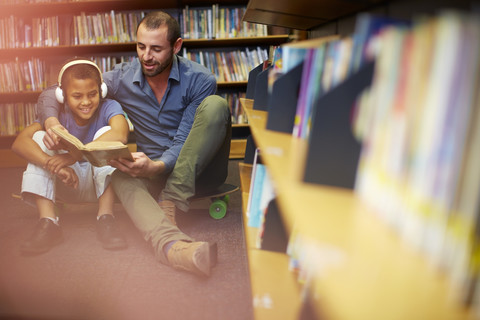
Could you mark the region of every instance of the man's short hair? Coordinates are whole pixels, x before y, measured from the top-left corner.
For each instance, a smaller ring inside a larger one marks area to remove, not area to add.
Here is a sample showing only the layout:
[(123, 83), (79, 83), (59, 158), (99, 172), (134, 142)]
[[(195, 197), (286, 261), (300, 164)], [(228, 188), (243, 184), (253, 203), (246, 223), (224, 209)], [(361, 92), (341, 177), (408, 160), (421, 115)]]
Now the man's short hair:
[(169, 13), (162, 11), (155, 11), (147, 14), (140, 22), (137, 27), (137, 33), (139, 26), (144, 25), (147, 30), (155, 30), (159, 28), (164, 25), (166, 25), (168, 29), (167, 38), (171, 45), (173, 47), (177, 39), (181, 37), (180, 27), (178, 21), (174, 18)]

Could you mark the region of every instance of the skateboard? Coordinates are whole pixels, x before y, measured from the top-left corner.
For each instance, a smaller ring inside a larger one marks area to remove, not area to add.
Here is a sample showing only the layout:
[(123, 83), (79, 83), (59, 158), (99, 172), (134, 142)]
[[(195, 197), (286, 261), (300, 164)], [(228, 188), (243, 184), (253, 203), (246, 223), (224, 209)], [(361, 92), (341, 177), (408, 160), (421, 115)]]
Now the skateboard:
[(217, 219), (222, 219), (226, 215), (229, 199), (229, 195), (235, 191), (239, 190), (239, 187), (234, 185), (228, 184), (225, 183), (214, 190), (210, 192), (196, 194), (189, 200), (192, 201), (206, 199), (210, 199), (211, 203), (209, 207), (209, 213), (212, 218)]

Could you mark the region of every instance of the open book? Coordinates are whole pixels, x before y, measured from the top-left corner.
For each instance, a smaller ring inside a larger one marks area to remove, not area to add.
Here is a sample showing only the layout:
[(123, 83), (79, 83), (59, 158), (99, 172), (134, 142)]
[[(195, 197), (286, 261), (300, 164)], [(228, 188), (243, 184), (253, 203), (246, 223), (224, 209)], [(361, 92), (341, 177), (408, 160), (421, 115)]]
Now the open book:
[(107, 162), (109, 160), (123, 158), (132, 161), (134, 160), (127, 146), (118, 141), (94, 141), (84, 144), (77, 138), (66, 131), (58, 127), (51, 127), (52, 131), (64, 142), (68, 149), (72, 148), (80, 151), (83, 155), (85, 159), (95, 166), (99, 167), (108, 165)]

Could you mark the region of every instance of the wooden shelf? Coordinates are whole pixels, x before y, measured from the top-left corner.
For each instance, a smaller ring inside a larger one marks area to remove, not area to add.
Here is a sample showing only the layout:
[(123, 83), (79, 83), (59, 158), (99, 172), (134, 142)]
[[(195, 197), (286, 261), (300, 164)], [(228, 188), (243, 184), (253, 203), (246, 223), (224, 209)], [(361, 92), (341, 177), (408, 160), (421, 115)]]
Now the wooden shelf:
[(13, 92), (1, 93), (0, 91), (0, 103), (6, 103), (27, 102), (36, 102), (41, 92), (42, 91), (24, 91), (20, 92)]
[(304, 0), (288, 1), (266, 0), (250, 0), (248, 4), (246, 12), (243, 18), (243, 21), (297, 29), (303, 30), (307, 30), (341, 17), (366, 9), (372, 5), (381, 3), (386, 1), (378, 0), (350, 1), (351, 0), (324, 0), (314, 1)]
[(188, 48), (193, 47), (200, 47), (204, 48), (213, 47), (217, 48), (222, 47), (231, 47), (240, 44), (244, 47), (249, 46), (260, 46), (275, 45), (279, 45), (288, 41), (290, 36), (286, 35), (275, 35), (260, 37), (238, 37), (234, 38), (212, 39), (184, 39), (183, 45)]
[(11, 59), (14, 57), (27, 58), (33, 56), (40, 58), (70, 55), (85, 55), (107, 53), (111, 55), (114, 53), (130, 52), (135, 53), (136, 44), (132, 42), (127, 43), (108, 43), (102, 44), (80, 45), (64, 45), (45, 47), (12, 48), (0, 49), (0, 59)]
[(12, 151), (10, 149), (6, 149), (0, 148), (0, 168), (7, 168), (22, 167), (26, 167), (27, 163), (24, 159), (18, 156)]
[(239, 124), (232, 124), (232, 128), (249, 128), (249, 124), (247, 123), (243, 123)]
[(244, 163), (239, 163), (240, 178), (242, 191), (243, 217), (248, 260), (253, 301), (254, 313), (254, 318), (258, 320), (279, 319), (297, 319), (300, 311), (301, 302), (300, 295), (300, 288), (294, 273), (290, 272), (288, 268), (288, 256), (285, 254), (258, 249), (255, 247), (256, 235), (259, 229), (248, 226), (248, 219), (246, 212), (252, 166)]
[(431, 267), (425, 257), (403, 242), (396, 233), (385, 225), (375, 213), (360, 201), (352, 190), (303, 183), (301, 180), (306, 150), (307, 142), (287, 134), (265, 130), (268, 112), (252, 110), (253, 100), (240, 99), (250, 121), (250, 128), (256, 144), (262, 151), (262, 159), (269, 171), (277, 196), (282, 218), (287, 229), (291, 232), (294, 227), (311, 246), (319, 261), (313, 283), (314, 308), (328, 319), (467, 319), (467, 313), (455, 299), (455, 292), (448, 280), (440, 271)]
[[(110, 43), (94, 44), (72, 45), (64, 45), (45, 47), (11, 48), (0, 49), (0, 59), (11, 59), (15, 57), (27, 58), (32, 56), (41, 57), (46, 57), (68, 55), (84, 55), (108, 53), (109, 56), (115, 53), (126, 53), (130, 52), (136, 55), (136, 42), (130, 42), (126, 43)], [(213, 48), (239, 46), (243, 47), (252, 46), (278, 45), (284, 43), (288, 40), (288, 35), (273, 35), (271, 36), (242, 38), (210, 39), (184, 39), (183, 43), (183, 47), (188, 48)]]
[(230, 159), (242, 159), (245, 157), (246, 139), (233, 139), (231, 140), (230, 153)]
[[(36, 102), (38, 98), (42, 91), (23, 91), (21, 92), (0, 92), (0, 103), (28, 102)], [(236, 81), (234, 82), (218, 82), (217, 87), (222, 89), (225, 88), (242, 88), (247, 86), (247, 81)]]
[(220, 88), (224, 88), (229, 87), (227, 88), (234, 87), (246, 87), (248, 83), (247, 81), (233, 81), (231, 82), (217, 82), (217, 87)]

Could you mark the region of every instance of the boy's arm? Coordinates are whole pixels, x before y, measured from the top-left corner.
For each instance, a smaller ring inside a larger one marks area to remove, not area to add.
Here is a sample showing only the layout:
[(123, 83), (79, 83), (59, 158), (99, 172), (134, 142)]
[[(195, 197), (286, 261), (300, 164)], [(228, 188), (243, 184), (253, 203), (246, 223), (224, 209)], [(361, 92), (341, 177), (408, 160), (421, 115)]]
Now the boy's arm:
[(118, 114), (109, 119), (109, 125), (111, 129), (107, 131), (95, 140), (112, 141), (119, 141), (125, 144), (128, 142), (129, 128), (128, 123), (124, 115)]

